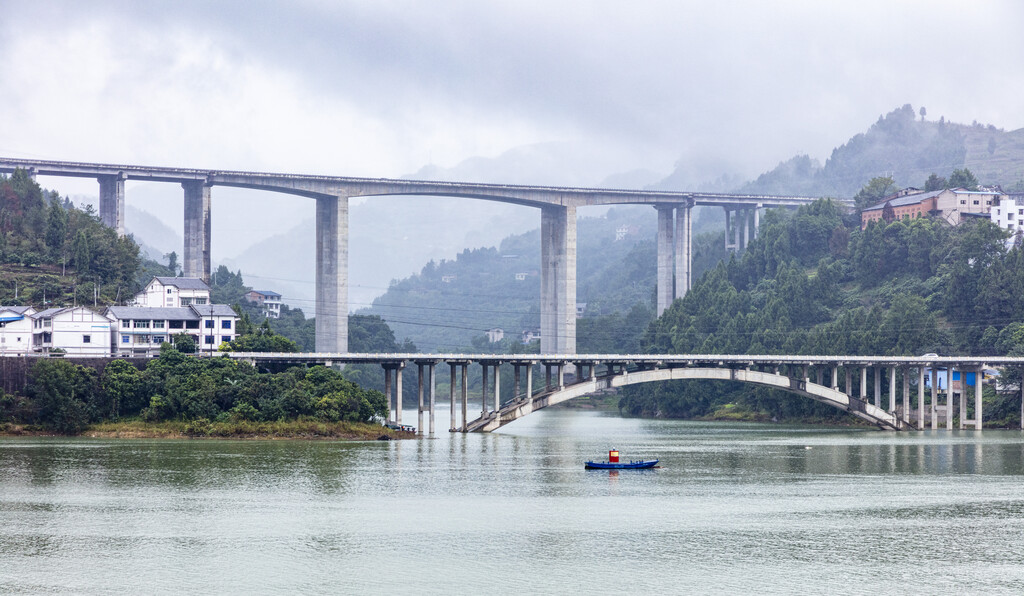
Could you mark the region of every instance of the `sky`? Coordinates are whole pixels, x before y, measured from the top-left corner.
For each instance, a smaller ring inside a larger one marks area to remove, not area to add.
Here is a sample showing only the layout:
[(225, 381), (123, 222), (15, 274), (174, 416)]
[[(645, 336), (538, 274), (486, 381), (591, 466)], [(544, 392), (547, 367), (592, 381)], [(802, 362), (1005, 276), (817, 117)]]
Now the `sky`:
[[(428, 166), (455, 171), (468, 160), (493, 159), (530, 147), (543, 147), (548, 170), (537, 173), (535, 183), (597, 183), (609, 176), (642, 168), (666, 177), (677, 164), (711, 181), (725, 172), (750, 178), (799, 153), (824, 161), (832, 149), (903, 103), (926, 107), (929, 118), (990, 124), (1009, 130), (1024, 127), (1024, 37), (1011, 32), (1024, 21), (1024, 3), (1014, 0), (701, 1), (541, 0), (335, 2), (323, 0), (26, 1), (0, 0), (0, 155), (9, 157), (374, 177), (408, 176)], [(235, 221), (238, 230), (256, 228), (254, 237), (312, 214), (312, 204), (292, 202), (295, 217), (258, 223)], [(67, 194), (98, 192), (92, 180), (49, 179), (43, 183)], [(514, 175), (499, 167), (487, 170), (492, 182)], [(531, 181), (530, 170), (515, 172), (516, 181)], [(166, 216), (180, 230), (180, 215)]]

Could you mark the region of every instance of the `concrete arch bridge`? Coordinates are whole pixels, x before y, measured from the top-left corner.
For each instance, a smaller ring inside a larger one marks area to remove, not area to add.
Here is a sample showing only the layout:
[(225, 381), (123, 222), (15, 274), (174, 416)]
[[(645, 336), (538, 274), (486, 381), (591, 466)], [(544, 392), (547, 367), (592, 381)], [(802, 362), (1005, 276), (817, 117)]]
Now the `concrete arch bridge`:
[[(731, 381), (782, 390), (838, 408), (883, 430), (953, 429), (956, 420), (959, 428), (982, 428), (982, 389), (986, 369), (997, 366), (1024, 366), (1024, 357), (981, 358), (924, 356), (917, 357), (770, 355), (564, 355), (394, 354), (305, 353), (297, 354), (235, 353), (228, 356), (253, 362), (318, 363), (322, 364), (371, 363), (382, 365), (393, 423), (402, 424), (403, 369), (417, 365), (419, 432), (424, 432), (424, 416), (429, 416), (428, 433), (435, 433), (437, 367), (448, 364), (451, 432), (490, 432), (541, 409), (582, 396), (636, 384), (677, 380)], [(479, 415), (470, 419), (468, 371), (470, 365), (480, 366)], [(512, 372), (512, 395), (502, 400), (500, 380), (503, 368)], [(543, 373), (543, 379), (535, 378), (535, 371)], [(968, 399), (973, 392), (973, 405)]]

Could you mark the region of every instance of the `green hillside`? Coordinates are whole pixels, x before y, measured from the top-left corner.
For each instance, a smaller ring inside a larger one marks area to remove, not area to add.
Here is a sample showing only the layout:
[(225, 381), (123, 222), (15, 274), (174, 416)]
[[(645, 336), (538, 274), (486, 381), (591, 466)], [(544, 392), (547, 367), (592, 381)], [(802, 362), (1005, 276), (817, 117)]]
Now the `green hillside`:
[[(763, 220), (760, 236), (742, 256), (724, 262), (700, 279), (691, 292), (647, 328), (641, 349), (651, 353), (851, 354), (916, 355), (933, 352), (945, 355), (1024, 354), (1024, 249), (1005, 247), (1006, 234), (987, 220), (975, 220), (953, 227), (931, 218), (873, 223), (863, 232), (854, 218), (845, 219), (837, 204), (824, 200), (795, 212), (771, 210)], [(806, 417), (835, 418), (843, 415), (826, 406), (779, 391), (741, 387), (732, 383), (678, 383), (631, 387), (623, 392), (620, 407), (631, 414), (676, 417), (716, 416), (727, 410), (765, 417)], [(1019, 397), (1008, 400), (989, 394), (986, 411), (994, 422), (1019, 420)], [(1021, 374), (1010, 370), (1006, 380), (1014, 382)]]

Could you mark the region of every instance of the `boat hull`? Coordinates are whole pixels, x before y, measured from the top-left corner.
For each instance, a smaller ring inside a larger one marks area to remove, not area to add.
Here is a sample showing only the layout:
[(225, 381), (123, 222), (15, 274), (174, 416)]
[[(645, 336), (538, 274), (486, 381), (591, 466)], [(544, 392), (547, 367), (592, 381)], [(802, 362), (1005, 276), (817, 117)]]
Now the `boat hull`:
[(597, 462), (587, 461), (585, 464), (585, 469), (608, 469), (612, 470), (625, 469), (646, 469), (653, 468), (658, 464), (659, 460), (649, 460), (647, 461), (625, 462)]

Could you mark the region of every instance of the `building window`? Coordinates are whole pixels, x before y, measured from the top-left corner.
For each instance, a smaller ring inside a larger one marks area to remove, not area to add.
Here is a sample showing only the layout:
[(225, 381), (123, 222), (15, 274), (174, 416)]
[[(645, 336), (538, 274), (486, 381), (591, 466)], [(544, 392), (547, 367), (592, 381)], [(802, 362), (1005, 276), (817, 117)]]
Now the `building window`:
[(83, 335), (83, 343), (86, 344), (91, 343), (91, 335)]
[(129, 344), (130, 342), (130, 335), (122, 335), (122, 343), (125, 344)]
[(215, 322), (211, 319), (209, 320), (204, 321), (204, 325), (206, 329), (211, 329), (215, 328)]
[(148, 335), (138, 335), (136, 343), (142, 343), (146, 344), (150, 343), (150, 336)]
[(207, 304), (207, 299), (203, 297), (198, 297), (194, 298), (192, 303), (198, 305), (203, 305)]
[(230, 319), (226, 320), (222, 320), (222, 329), (231, 329), (232, 327), (232, 323)]
[(232, 341), (232, 336), (222, 336), (222, 342), (228, 342)]
[(161, 344), (167, 341), (165, 336), (161, 335), (154, 335), (153, 338), (153, 343), (157, 344)]
[(214, 342), (214, 336), (212, 335), (206, 335), (204, 338), (204, 343), (208, 345), (212, 345)]
[(168, 295), (172, 294), (172, 288), (167, 288), (166, 292), (167, 292)]
[(963, 199), (961, 201), (960, 199), (960, 204), (965, 205), (966, 205), (966, 201), (967, 200)]
[(183, 297), (179, 299), (182, 306), (188, 306), (192, 304), (192, 299), (190, 298)]
[(156, 329), (164, 329), (165, 325), (165, 321), (161, 320), (157, 321), (158, 320), (154, 320), (153, 323), (153, 328)]
[(150, 326), (150, 321), (148, 320), (135, 320), (134, 323), (134, 328), (149, 328)]

